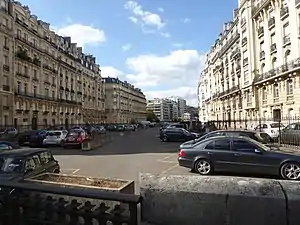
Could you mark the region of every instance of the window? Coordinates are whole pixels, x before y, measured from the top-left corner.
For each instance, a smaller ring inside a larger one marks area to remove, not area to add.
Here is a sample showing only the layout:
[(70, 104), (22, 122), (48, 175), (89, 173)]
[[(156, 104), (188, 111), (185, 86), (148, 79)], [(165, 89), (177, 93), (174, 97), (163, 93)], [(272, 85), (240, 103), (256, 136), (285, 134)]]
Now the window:
[(293, 81), (292, 80), (288, 80), (287, 83), (287, 95), (293, 95)]
[(17, 90), (19, 94), (21, 91), (21, 82), (18, 81), (17, 84)]
[(8, 42), (9, 44), (8, 39), (5, 35), (4, 38), (4, 44), (3, 42), (5, 48), (6, 47), (7, 49), (8, 45)]
[(214, 149), (217, 150), (221, 150), (230, 151), (230, 140), (219, 140), (215, 141), (214, 145)]
[(26, 82), (24, 85), (24, 93), (26, 96), (28, 89), (28, 84)]
[(8, 76), (4, 75), (3, 76), (3, 85), (5, 85), (9, 86), (9, 81)]
[(300, 124), (294, 123), (289, 125), (285, 128), (283, 129), (285, 130), (299, 130), (300, 126), (298, 125)]
[(250, 142), (243, 140), (233, 140), (233, 149), (236, 151), (249, 151), (253, 152), (256, 149), (258, 149), (258, 147)]
[(33, 88), (33, 92), (36, 97), (37, 94), (37, 86), (34, 86)]
[(34, 69), (33, 72), (33, 77), (34, 79), (38, 79), (37, 72), (38, 71)]
[(260, 42), (260, 51), (264, 51), (263, 50), (264, 41)]
[(264, 87), (262, 91), (262, 98), (263, 100), (267, 100), (267, 95), (268, 95), (266, 87)]
[(271, 41), (271, 45), (275, 43), (276, 43), (275, 37), (275, 33), (271, 34), (271, 39), (270, 37)]
[(45, 96), (48, 97), (49, 95), (49, 89), (47, 87), (45, 90)]
[(17, 35), (20, 39), (21, 35), (21, 30), (18, 29), (17, 31)]
[(8, 56), (4, 55), (4, 65), (9, 65), (9, 61)]
[(278, 84), (275, 84), (273, 87), (273, 97), (275, 98), (279, 98), (279, 88)]
[(248, 91), (246, 94), (246, 97), (247, 103), (251, 103), (252, 101), (252, 93)]
[(55, 98), (55, 91), (52, 91), (52, 98)]
[(208, 144), (205, 148), (206, 149), (214, 149), (214, 141), (212, 141), (209, 143)]
[(28, 75), (28, 67), (26, 66), (24, 66), (24, 74), (27, 75)]
[(283, 25), (283, 36), (285, 37), (289, 37), (290, 35), (289, 27), (289, 23), (287, 23)]
[(245, 71), (244, 72), (244, 81), (245, 83), (249, 81), (249, 71), (247, 70)]
[(40, 159), (42, 164), (46, 164), (52, 161), (53, 159), (52, 154), (49, 152), (48, 151), (40, 153)]

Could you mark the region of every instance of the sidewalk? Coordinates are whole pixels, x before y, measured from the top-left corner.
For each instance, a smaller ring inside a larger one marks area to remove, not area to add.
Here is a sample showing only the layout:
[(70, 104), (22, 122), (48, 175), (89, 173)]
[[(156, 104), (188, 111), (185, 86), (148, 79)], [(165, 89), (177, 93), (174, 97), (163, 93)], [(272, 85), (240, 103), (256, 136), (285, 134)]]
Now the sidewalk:
[(285, 153), (290, 153), (300, 155), (300, 147), (296, 146), (292, 146), (288, 147), (289, 146), (285, 146), (283, 147), (279, 147), (280, 151), (284, 152)]

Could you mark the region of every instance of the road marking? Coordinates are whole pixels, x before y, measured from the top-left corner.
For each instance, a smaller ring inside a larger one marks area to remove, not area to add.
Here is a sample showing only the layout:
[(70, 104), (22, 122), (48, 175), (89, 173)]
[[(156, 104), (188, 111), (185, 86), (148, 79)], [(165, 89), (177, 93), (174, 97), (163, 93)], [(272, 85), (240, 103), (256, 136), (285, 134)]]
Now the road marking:
[(79, 169), (77, 169), (73, 171), (72, 174), (75, 174), (81, 170)]
[(163, 159), (159, 159), (159, 161), (163, 161), (170, 158), (170, 157), (175, 156), (175, 154), (171, 154), (167, 156), (162, 158)]
[(178, 164), (174, 165), (165, 170), (162, 171), (161, 174), (164, 174), (168, 172), (177, 167), (178, 167)]

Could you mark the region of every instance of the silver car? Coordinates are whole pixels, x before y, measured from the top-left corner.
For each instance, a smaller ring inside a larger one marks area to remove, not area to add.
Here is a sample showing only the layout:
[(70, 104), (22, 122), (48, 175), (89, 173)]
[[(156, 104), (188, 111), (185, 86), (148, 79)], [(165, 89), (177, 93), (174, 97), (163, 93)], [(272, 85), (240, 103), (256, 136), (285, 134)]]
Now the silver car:
[(52, 131), (48, 131), (46, 135), (46, 137), (43, 141), (43, 144), (46, 145), (62, 145), (63, 140), (65, 139), (68, 133), (68, 131), (66, 130), (54, 130)]

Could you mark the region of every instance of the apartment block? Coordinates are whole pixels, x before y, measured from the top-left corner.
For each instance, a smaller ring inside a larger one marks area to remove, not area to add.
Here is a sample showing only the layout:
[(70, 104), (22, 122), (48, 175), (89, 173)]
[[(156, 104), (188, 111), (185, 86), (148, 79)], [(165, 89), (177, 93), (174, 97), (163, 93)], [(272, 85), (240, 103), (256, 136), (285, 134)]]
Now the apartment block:
[[(299, 31), (300, 23), (300, 0), (295, 0), (240, 0), (238, 3), (239, 7), (233, 11), (233, 21), (225, 23), (222, 31), (211, 48), (206, 60), (205, 67), (201, 73), (198, 86), (199, 110), (199, 120), (204, 122), (211, 120), (228, 122), (228, 126), (232, 126), (231, 121), (235, 121), (233, 126), (242, 127), (245, 121), (272, 120), (277, 121), (283, 118), (294, 118), (300, 115), (300, 78), (299, 74), (300, 64), (300, 35)], [(255, 124), (248, 124), (249, 128)]]
[(0, 77), (0, 125), (9, 126), (31, 125), (33, 130), (40, 125), (49, 126), (61, 124), (67, 124), (98, 123), (105, 122), (105, 91), (102, 80), (100, 66), (96, 64), (96, 58), (91, 55), (83, 53), (81, 47), (77, 47), (76, 43), (73, 44), (70, 37), (62, 37), (50, 30), (50, 24), (38, 19), (35, 15), (31, 14), (30, 9), (17, 1), (1, 0), (0, 11), (1, 18), (0, 33), (0, 44), (1, 42), (0, 55), (1, 70)]
[(173, 116), (171, 114), (170, 100), (169, 99), (161, 98), (153, 98), (155, 99), (147, 100), (147, 110), (153, 111), (154, 113), (160, 121), (171, 121)]
[(129, 123), (132, 121), (138, 122), (139, 121), (146, 121), (146, 100), (145, 96), (141, 90), (141, 89), (135, 87), (126, 81), (122, 81), (117, 78), (113, 78), (107, 77), (109, 78), (103, 78), (106, 96), (106, 122), (111, 123)]

